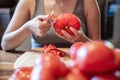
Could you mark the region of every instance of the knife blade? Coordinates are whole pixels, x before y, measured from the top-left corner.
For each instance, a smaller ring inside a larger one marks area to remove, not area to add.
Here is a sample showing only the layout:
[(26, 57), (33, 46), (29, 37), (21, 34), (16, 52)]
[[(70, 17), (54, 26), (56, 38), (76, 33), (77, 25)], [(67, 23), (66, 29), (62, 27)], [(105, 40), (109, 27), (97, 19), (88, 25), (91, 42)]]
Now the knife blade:
[(52, 16), (54, 14), (54, 10), (52, 10), (50, 14), (49, 14), (45, 20), (48, 21), (49, 21), (49, 20)]

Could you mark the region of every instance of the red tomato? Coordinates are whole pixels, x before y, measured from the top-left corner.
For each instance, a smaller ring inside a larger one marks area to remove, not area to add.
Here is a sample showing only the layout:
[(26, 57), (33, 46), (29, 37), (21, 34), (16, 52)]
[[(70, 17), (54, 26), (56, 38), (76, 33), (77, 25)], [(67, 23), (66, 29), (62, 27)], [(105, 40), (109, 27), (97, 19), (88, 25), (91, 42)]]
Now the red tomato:
[(41, 53), (46, 54), (50, 54), (60, 57), (64, 57), (67, 53), (59, 49), (57, 49), (57, 47), (55, 45), (51, 44), (47, 45), (45, 45), (41, 51)]
[(120, 78), (117, 77), (117, 75), (116, 77), (114, 73), (108, 73), (106, 74), (102, 74), (96, 75), (91, 78), (91, 80), (120, 80)]
[(114, 72), (115, 76), (117, 76), (120, 80), (120, 70), (117, 70)]
[(34, 67), (23, 67), (21, 68), (20, 68), (16, 70), (15, 71), (12, 76), (11, 76), (9, 80), (30, 80), (31, 75), (33, 68)]
[(78, 49), (83, 45), (83, 42), (77, 42), (73, 44), (70, 48), (70, 57), (73, 59), (75, 59), (77, 50)]
[(65, 80), (90, 80), (88, 76), (78, 70), (80, 69), (75, 65), (71, 67), (70, 68), (70, 72), (65, 78)]
[(41, 52), (44, 53), (49, 52), (49, 50), (53, 49), (57, 49), (57, 47), (55, 45), (51, 44), (47, 45), (46, 45), (42, 48)]
[(89, 76), (88, 76), (84, 73), (80, 72), (78, 66), (74, 65), (73, 65), (69, 67), (70, 72), (69, 73), (63, 80), (90, 80)]
[(79, 67), (74, 64), (74, 65), (70, 67), (70, 71), (75, 74), (79, 74), (80, 70), (79, 72)]
[(120, 49), (116, 48), (115, 50), (114, 48), (114, 52), (116, 57), (116, 64), (117, 70), (120, 70)]
[(53, 76), (52, 72), (49, 68), (45, 68), (48, 66), (46, 64), (46, 67), (41, 65), (42, 64), (37, 64), (34, 68), (32, 74), (31, 75), (31, 79), (29, 80), (56, 80), (56, 76)]
[(88, 42), (83, 44), (77, 51), (76, 57), (75, 62), (76, 60), (76, 65), (78, 65), (80, 70), (87, 73), (97, 73), (109, 71), (114, 69), (115, 67), (115, 56), (113, 50), (113, 49), (107, 47), (104, 43), (105, 42), (99, 41), (91, 41), (93, 42)]
[(37, 63), (34, 69), (33, 68), (32, 76), (32, 80), (53, 80), (59, 77), (63, 77), (67, 75), (69, 71), (69, 70), (64, 63), (63, 63), (58, 59), (59, 58), (53, 55), (42, 55), (42, 57), (38, 59)]
[(81, 73), (78, 74), (70, 73), (66, 76), (65, 80), (90, 80), (90, 79)]
[(57, 19), (55, 20), (53, 24), (54, 26), (55, 31), (59, 34), (62, 35), (63, 35), (61, 32), (61, 30), (65, 30), (67, 32), (72, 35), (74, 35), (73, 32), (68, 28), (71, 27), (72, 27), (76, 29), (77, 30), (79, 30), (81, 25), (80, 20), (79, 20), (77, 16), (76, 18), (76, 15), (69, 13), (66, 13), (59, 15)]

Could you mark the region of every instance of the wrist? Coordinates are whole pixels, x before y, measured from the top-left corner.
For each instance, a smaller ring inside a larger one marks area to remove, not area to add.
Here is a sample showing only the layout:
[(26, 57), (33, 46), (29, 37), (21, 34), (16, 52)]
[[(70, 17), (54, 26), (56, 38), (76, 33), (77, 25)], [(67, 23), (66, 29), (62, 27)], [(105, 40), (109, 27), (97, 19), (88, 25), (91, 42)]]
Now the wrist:
[(22, 26), (25, 26), (25, 29), (27, 33), (32, 34), (32, 31), (29, 25), (29, 22), (26, 23)]

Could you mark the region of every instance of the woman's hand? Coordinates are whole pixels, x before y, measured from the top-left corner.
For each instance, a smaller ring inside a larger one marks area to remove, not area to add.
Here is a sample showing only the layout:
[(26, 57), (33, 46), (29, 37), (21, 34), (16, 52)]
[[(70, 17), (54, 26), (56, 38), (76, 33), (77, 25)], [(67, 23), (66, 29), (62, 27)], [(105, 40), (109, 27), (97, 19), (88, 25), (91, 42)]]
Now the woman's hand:
[(45, 33), (49, 30), (51, 25), (50, 22), (50, 17), (49, 19), (45, 19), (47, 18), (47, 15), (42, 16), (44, 15), (40, 15), (31, 20), (27, 22), (27, 24), (30, 30), (31, 31), (37, 35), (41, 37), (45, 35)]
[(58, 36), (72, 43), (78, 42), (81, 41), (81, 42), (92, 41), (90, 39), (86, 37), (86, 35), (82, 32), (82, 28), (81, 31), (78, 32), (77, 30), (71, 27), (70, 26), (70, 30), (75, 34), (73, 35), (71, 35), (64, 30), (62, 30), (62, 34), (65, 36), (60, 35), (56, 33)]

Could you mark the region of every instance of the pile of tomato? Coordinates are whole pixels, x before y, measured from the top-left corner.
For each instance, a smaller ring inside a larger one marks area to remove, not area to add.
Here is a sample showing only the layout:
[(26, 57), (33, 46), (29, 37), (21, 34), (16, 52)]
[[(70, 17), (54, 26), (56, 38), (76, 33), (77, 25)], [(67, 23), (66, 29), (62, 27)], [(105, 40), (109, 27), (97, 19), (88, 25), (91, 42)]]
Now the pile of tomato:
[[(69, 53), (71, 62), (68, 67), (68, 65), (60, 60), (61, 57), (65, 57), (67, 53), (66, 53), (63, 51), (58, 49), (53, 45), (51, 44), (46, 47), (46, 45), (43, 49), (44, 54), (39, 58), (36, 61), (36, 65), (33, 67), (25, 67), (17, 69), (14, 73), (9, 80), (120, 80), (120, 49), (112, 47), (111, 46), (110, 44), (106, 44), (106, 42), (100, 41), (93, 41), (91, 42), (85, 42), (87, 43), (78, 42), (74, 43), (70, 48)], [(64, 53), (64, 56), (59, 55), (56, 53), (60, 53), (60, 52)], [(47, 52), (45, 55), (45, 51)]]
[(88, 42), (84, 43), (78, 42), (72, 45), (70, 49), (70, 55), (71, 57), (74, 61), (74, 66), (71, 68), (77, 67), (78, 74), (79, 73), (83, 75), (86, 75), (82, 77), (84, 77), (84, 79), (80, 79), (80, 76), (79, 79), (71, 79), (74, 80), (120, 80), (120, 49), (116, 48), (113, 47), (112, 43), (111, 43), (107, 41), (94, 41), (92, 42)]

